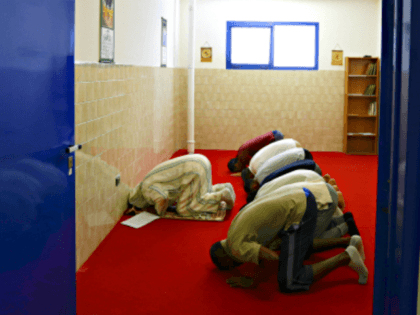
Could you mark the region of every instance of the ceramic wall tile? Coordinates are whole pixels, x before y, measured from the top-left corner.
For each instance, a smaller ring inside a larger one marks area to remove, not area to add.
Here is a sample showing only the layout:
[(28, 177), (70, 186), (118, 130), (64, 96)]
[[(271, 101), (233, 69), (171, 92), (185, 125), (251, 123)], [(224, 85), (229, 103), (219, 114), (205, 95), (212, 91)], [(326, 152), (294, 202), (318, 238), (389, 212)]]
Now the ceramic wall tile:
[[(201, 69), (195, 74), (202, 86), (197, 89), (196, 100), (199, 99), (200, 106), (208, 108), (208, 113), (200, 112), (196, 117), (195, 123), (196, 145), (197, 149), (217, 149), (217, 143), (223, 143), (223, 147), (235, 151), (242, 143), (275, 127), (288, 133), (288, 137), (298, 138), (311, 133), (312, 142), (305, 138), (305, 143), (310, 143), (312, 150), (320, 150), (332, 151), (342, 147), (342, 141), (340, 137), (329, 138), (325, 143), (321, 141), (323, 134), (320, 128), (326, 121), (330, 121), (334, 128), (332, 132), (336, 133), (344, 127), (342, 119), (344, 104), (344, 71), (318, 71), (314, 72), (296, 71), (251, 71), (214, 69)], [(218, 142), (208, 142), (207, 132), (210, 127), (218, 137)], [(228, 125), (231, 132), (224, 133)], [(207, 117), (220, 117), (216, 120), (212, 120)], [(235, 134), (232, 130), (239, 130)], [(207, 78), (205, 83), (203, 77)]]
[[(83, 145), (83, 149), (76, 153), (76, 216), (77, 220), (76, 235), (77, 269), (81, 266), (118, 221), (126, 207), (128, 194), (154, 166), (167, 159), (180, 148), (186, 147), (186, 123), (187, 93), (187, 69), (155, 69), (147, 67), (112, 65), (90, 65), (75, 65), (75, 113), (76, 121), (75, 134), (77, 142)], [(115, 187), (115, 177), (121, 174), (121, 186)], [(204, 88), (210, 94), (217, 90), (214, 86)], [(152, 143), (159, 143), (154, 148)]]

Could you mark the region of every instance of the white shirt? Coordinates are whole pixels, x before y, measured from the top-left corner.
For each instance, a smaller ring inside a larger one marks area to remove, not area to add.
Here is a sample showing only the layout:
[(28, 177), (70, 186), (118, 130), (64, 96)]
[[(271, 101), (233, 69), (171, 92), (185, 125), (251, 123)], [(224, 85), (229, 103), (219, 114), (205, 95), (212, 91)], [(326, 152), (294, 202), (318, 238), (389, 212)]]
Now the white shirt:
[(271, 158), (264, 162), (258, 170), (257, 174), (255, 175), (255, 179), (261, 184), (264, 179), (273, 172), (281, 168), (294, 162), (304, 160), (305, 156), (304, 148), (293, 148), (295, 149), (290, 149)]
[(319, 174), (311, 170), (299, 169), (276, 178), (266, 184), (259, 189), (257, 194), (254, 199), (260, 198), (268, 194), (281, 187), (299, 182), (308, 182), (315, 181), (323, 179)]
[(322, 177), (313, 181), (308, 181), (298, 182), (280, 187), (271, 191), (271, 192), (265, 195), (262, 199), (268, 196), (273, 195), (280, 195), (278, 196), (287, 195), (289, 192), (294, 191), (298, 188), (301, 189), (304, 187), (308, 189), (314, 196), (316, 200), (318, 210), (322, 210), (328, 207), (328, 206), (332, 201), (331, 195), (327, 187), (327, 184)]
[(249, 167), (250, 171), (255, 175), (258, 171), (258, 170), (264, 162), (273, 157), (290, 149), (297, 148), (302, 148), (301, 144), (297, 141), (293, 139), (284, 139), (279, 141), (274, 142), (264, 147), (257, 152), (252, 158), (250, 162)]

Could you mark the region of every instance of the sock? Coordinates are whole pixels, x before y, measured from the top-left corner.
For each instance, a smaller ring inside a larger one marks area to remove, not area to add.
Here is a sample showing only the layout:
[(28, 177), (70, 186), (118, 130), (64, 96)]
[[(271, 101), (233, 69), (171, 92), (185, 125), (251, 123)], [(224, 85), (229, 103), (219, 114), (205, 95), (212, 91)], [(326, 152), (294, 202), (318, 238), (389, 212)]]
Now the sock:
[(345, 220), (347, 221), (349, 219), (354, 219), (354, 218), (351, 212), (347, 212), (343, 215)]
[(346, 222), (348, 226), (349, 231), (348, 231), (351, 236), (356, 235), (360, 235), (360, 233), (358, 229), (354, 220), (355, 219), (351, 219), (353, 218), (346, 220)]
[(347, 247), (345, 251), (347, 252), (350, 257), (351, 261), (348, 266), (357, 272), (359, 276), (359, 281), (358, 279), (359, 284), (366, 284), (368, 279), (368, 271), (358, 251), (355, 247), (351, 245)]
[(362, 239), (359, 235), (354, 235), (351, 237), (350, 244), (348, 245), (354, 246), (358, 251), (363, 261), (365, 261), (365, 257), (364, 248), (363, 244)]

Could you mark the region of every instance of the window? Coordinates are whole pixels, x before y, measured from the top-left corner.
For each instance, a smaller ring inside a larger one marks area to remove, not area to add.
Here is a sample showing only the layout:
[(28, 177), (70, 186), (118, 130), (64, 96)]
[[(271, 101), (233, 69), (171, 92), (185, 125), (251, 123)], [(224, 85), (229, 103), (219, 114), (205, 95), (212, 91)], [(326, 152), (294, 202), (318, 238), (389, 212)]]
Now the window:
[(227, 28), (226, 53), (226, 69), (259, 69), (282, 70), (318, 70), (319, 34), (319, 23), (313, 22), (239, 22), (227, 21)]

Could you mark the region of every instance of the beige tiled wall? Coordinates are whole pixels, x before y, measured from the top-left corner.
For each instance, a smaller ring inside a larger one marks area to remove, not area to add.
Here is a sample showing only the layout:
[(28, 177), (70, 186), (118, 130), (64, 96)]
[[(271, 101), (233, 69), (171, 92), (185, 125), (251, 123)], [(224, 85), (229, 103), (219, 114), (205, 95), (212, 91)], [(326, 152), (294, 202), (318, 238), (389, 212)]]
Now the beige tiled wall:
[[(81, 266), (110, 231), (126, 209), (128, 191), (139, 183), (144, 176), (157, 164), (166, 160), (177, 150), (186, 146), (186, 127), (185, 95), (186, 93), (186, 69), (175, 69), (114, 65), (83, 64), (75, 67), (75, 123), (76, 143), (84, 145), (82, 150), (76, 153), (76, 245), (77, 269)], [(121, 177), (121, 186), (115, 187), (115, 178), (119, 173)]]
[(188, 106), (188, 69), (175, 69), (174, 90), (174, 96), (175, 106), (177, 113), (176, 120), (175, 118), (176, 125), (177, 141), (178, 141), (176, 146), (179, 148), (188, 148), (186, 143), (188, 136), (188, 112), (187, 114)]
[(284, 133), (286, 137), (297, 139), (306, 149), (314, 151), (342, 151), (343, 114), (344, 108), (344, 71), (287, 71), (196, 69), (195, 85), (195, 127), (196, 149), (223, 149), (236, 150), (246, 141), (263, 133), (276, 129)]

